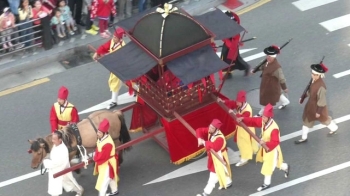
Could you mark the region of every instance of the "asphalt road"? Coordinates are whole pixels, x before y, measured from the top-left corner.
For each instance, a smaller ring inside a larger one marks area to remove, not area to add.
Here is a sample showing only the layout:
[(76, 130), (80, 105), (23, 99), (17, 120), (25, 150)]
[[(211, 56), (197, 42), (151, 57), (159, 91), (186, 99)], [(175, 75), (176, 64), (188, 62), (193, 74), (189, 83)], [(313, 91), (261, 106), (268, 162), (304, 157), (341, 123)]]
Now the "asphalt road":
[[(328, 103), (333, 118), (338, 118), (349, 114), (348, 97), (350, 97), (349, 76), (336, 79), (332, 75), (349, 69), (348, 60), (350, 37), (350, 28), (329, 32), (318, 23), (350, 13), (349, 6), (346, 0), (341, 0), (302, 12), (287, 0), (281, 0), (270, 2), (256, 9), (241, 16), (241, 23), (249, 32), (245, 38), (255, 36), (259, 39), (246, 43), (243, 49), (258, 48), (241, 56), (246, 57), (260, 52), (270, 44), (280, 45), (290, 38), (294, 39), (282, 52), (278, 59), (282, 66), (286, 76), (291, 104), (282, 111), (275, 111), (275, 119), (281, 128), (281, 137), (301, 129), (302, 124), (301, 117), (304, 106), (298, 105), (298, 100), (310, 77), (310, 65), (317, 62), (326, 54), (325, 64), (329, 67), (329, 72), (326, 77)], [(4, 181), (35, 171), (30, 168), (31, 155), (25, 153), (29, 147), (28, 139), (32, 139), (49, 134), (49, 110), (56, 98), (58, 88), (62, 85), (67, 86), (70, 91), (69, 100), (76, 105), (80, 111), (102, 102), (110, 98), (110, 93), (107, 85), (108, 71), (98, 64), (91, 63), (50, 76), (50, 82), (11, 94), (0, 97), (1, 110), (0, 115), (1, 122), (0, 153), (2, 157), (0, 161), (0, 183)], [(121, 168), (119, 188), (121, 196), (170, 196), (174, 195), (189, 196), (201, 193), (208, 179), (208, 172), (204, 171), (197, 173), (153, 184), (142, 186), (146, 183), (184, 166), (188, 163), (177, 166), (170, 163), (168, 154), (154, 140), (148, 140), (136, 145), (125, 157), (125, 161)], [(300, 182), (300, 178), (349, 161), (348, 150), (350, 133), (346, 130), (350, 125), (349, 120), (339, 124), (338, 134), (328, 138), (326, 128), (318, 130), (309, 134), (309, 142), (298, 146), (294, 145), (294, 138), (283, 141), (281, 145), (285, 161), (289, 163), (292, 167), (290, 178), (285, 180), (282, 171), (276, 170), (272, 180), (272, 188), (291, 181)], [(323, 176), (306, 181), (270, 194), (276, 196), (283, 195), (292, 196), (347, 195), (349, 183), (349, 167)], [(215, 190), (212, 195), (225, 196), (244, 196), (253, 194), (263, 181), (263, 177), (260, 173), (261, 165), (252, 161), (240, 169), (231, 164), (233, 171), (233, 185), (230, 189), (221, 191)], [(19, 195), (42, 196), (47, 195), (47, 175), (35, 177), (0, 188), (0, 196)], [(259, 87), (259, 74), (247, 78), (243, 76), (243, 72), (235, 72), (225, 84), (223, 92), (233, 99), (240, 88), (249, 91)], [(96, 179), (93, 175), (91, 167), (75, 177), (85, 189), (85, 195), (89, 196), (98, 195), (94, 187)], [(238, 147), (230, 140), (227, 145), (235, 151)], [(258, 97), (249, 97), (253, 105), (257, 105)], [(254, 66), (262, 59), (257, 59), (248, 63)], [(128, 123), (130, 119), (130, 112), (125, 113)], [(138, 133), (132, 134), (132, 138), (139, 137)], [(254, 108), (255, 114), (259, 110)], [(86, 118), (86, 114), (80, 118)]]

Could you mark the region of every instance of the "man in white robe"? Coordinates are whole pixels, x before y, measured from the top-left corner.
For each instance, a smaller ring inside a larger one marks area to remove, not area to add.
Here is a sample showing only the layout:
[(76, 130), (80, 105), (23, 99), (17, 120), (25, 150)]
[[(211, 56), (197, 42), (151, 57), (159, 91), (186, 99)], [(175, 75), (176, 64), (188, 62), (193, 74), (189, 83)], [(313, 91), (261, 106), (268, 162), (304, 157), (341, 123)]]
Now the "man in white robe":
[(64, 175), (60, 176), (56, 178), (53, 177), (54, 174), (63, 170), (70, 167), (68, 147), (67, 149), (66, 145), (62, 141), (62, 133), (56, 130), (52, 135), (52, 139), (53, 145), (48, 159), (44, 159), (43, 162), (44, 166), (49, 170), (48, 177), (49, 175), (48, 186), (48, 193), (52, 196), (58, 196), (62, 194), (62, 189), (63, 187), (67, 193), (72, 191), (76, 192), (76, 196), (82, 196), (84, 189), (77, 182), (73, 176), (72, 171)]

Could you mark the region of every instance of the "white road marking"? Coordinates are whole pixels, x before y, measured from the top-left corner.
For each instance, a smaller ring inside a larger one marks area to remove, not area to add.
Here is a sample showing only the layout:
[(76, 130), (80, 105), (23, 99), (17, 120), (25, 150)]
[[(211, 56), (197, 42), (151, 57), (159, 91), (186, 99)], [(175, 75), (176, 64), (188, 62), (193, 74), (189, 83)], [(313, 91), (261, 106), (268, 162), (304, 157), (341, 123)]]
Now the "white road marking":
[(313, 173), (285, 183), (272, 187), (263, 191), (252, 194), (249, 196), (260, 196), (272, 193), (289, 187), (308, 181), (331, 173), (340, 170), (350, 167), (350, 161), (322, 170), (314, 173)]
[(267, 55), (263, 52), (260, 52), (260, 53), (253, 55), (243, 58), (246, 62), (248, 62), (265, 56)]
[[(239, 50), (240, 55), (241, 54), (252, 51), (253, 50), (258, 49), (256, 48), (250, 48), (248, 49), (243, 49)], [(216, 54), (220, 57), (221, 56), (221, 52), (216, 52)]]
[(299, 9), (299, 10), (304, 11), (318, 7), (324, 5), (334, 2), (339, 1), (337, 0), (299, 0), (291, 3)]
[(0, 182), (0, 188), (3, 187), (19, 182), (33, 177), (41, 175), (40, 174), (40, 170), (33, 172), (14, 178), (11, 179), (6, 181)]
[[(110, 104), (110, 100), (108, 100), (106, 101), (89, 108), (84, 110), (78, 113), (80, 114), (78, 115), (88, 113), (99, 110), (104, 109)], [(132, 96), (134, 95), (129, 95), (129, 93), (127, 92), (123, 94), (118, 96), (118, 104), (120, 105), (128, 103), (134, 102), (136, 101), (136, 97)]]
[(334, 31), (344, 28), (349, 27), (350, 25), (350, 14), (349, 14), (339, 17), (320, 23), (318, 23), (329, 31), (331, 32)]
[(73, 38), (71, 38), (69, 42), (71, 43), (75, 41), (75, 40), (74, 36)]
[(333, 75), (334, 78), (339, 78), (350, 74), (350, 70), (346, 70), (348, 71), (344, 71)]
[[(205, 155), (205, 157), (187, 165), (180, 168), (174, 171), (156, 179), (152, 181), (145, 184), (144, 185), (144, 186), (147, 185), (164, 181), (180, 177), (196, 173), (207, 170), (207, 158)], [(239, 162), (240, 158), (239, 156), (239, 152), (235, 152), (230, 148), (228, 148), (228, 155), (230, 163), (230, 164), (234, 164), (238, 162)]]
[(85, 39), (86, 38), (86, 34), (83, 34), (81, 37), (81, 39)]

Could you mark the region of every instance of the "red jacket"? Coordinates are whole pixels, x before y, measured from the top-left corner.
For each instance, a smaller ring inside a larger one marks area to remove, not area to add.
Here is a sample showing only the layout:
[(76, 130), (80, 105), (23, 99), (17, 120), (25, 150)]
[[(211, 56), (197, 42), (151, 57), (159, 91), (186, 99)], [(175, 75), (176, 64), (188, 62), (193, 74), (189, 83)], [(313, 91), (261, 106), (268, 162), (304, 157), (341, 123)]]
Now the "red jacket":
[(109, 18), (111, 13), (114, 15), (116, 15), (116, 7), (113, 0), (93, 0), (92, 5), (91, 15), (91, 19), (93, 19), (97, 17), (105, 18)]
[(210, 149), (212, 149), (217, 152), (221, 150), (224, 144), (224, 140), (221, 138), (214, 139), (216, 140), (212, 142), (209, 140), (208, 142), (208, 136), (209, 132), (208, 128), (199, 128), (197, 129), (196, 130), (196, 134), (197, 138), (201, 138), (201, 139), (205, 140), (205, 147), (207, 151), (208, 157), (208, 164), (207, 166), (209, 171), (215, 173), (215, 168), (213, 162), (212, 156), (210, 152)]
[(229, 50), (227, 57), (227, 59), (231, 60), (235, 60), (237, 57), (239, 48), (240, 40), (240, 34), (239, 34), (235, 36), (234, 37), (223, 40), (224, 44), (226, 45)]

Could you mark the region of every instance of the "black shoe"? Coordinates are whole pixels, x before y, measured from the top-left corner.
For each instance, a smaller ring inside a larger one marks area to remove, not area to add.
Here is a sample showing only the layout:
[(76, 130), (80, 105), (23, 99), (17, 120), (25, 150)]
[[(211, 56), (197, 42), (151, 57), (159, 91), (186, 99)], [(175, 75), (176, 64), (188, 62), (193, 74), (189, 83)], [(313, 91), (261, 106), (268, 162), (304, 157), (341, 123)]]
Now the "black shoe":
[(118, 189), (116, 192), (111, 193), (107, 193), (106, 196), (115, 196), (119, 193)]
[(307, 142), (307, 139), (303, 140), (305, 139), (299, 139), (301, 140), (297, 140), (296, 139), (295, 144), (299, 144)]
[(262, 191), (270, 187), (270, 185), (263, 184), (263, 185), (258, 188), (257, 191)]
[(110, 106), (109, 104), (106, 109), (110, 109), (116, 107), (118, 104), (116, 102), (112, 102), (111, 104), (110, 102)]
[(291, 165), (287, 164), (287, 170), (285, 172), (285, 178), (288, 178), (290, 171), (290, 166)]

